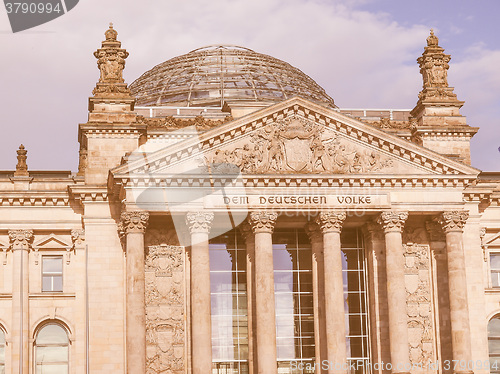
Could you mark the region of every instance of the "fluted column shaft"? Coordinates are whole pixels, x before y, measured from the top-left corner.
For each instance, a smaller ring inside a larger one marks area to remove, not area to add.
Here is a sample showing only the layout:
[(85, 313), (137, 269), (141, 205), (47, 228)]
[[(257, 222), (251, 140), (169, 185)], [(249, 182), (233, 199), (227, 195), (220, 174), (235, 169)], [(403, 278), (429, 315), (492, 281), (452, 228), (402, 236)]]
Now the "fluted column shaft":
[(255, 237), (251, 227), (247, 222), (243, 222), (239, 229), (245, 239), (246, 247), (246, 275), (247, 307), (248, 335), (248, 355), (249, 373), (254, 374), (257, 366), (257, 355), (253, 353), (256, 352), (255, 319)]
[(134, 211), (136, 212), (123, 212), (121, 216), (121, 230), (126, 236), (126, 289), (127, 293), (126, 298), (126, 340), (127, 362), (127, 374), (143, 374), (146, 370), (146, 342), (145, 271), (144, 236), (149, 217), (147, 212)]
[(378, 223), (382, 226), (385, 234), (386, 252), (386, 265), (388, 310), (389, 324), (390, 352), (392, 368), (392, 373), (407, 372), (409, 368), (408, 323), (408, 319), (406, 309), (406, 294), (404, 266), (405, 262), (402, 243), (402, 231), (408, 216), (407, 212), (391, 212), (383, 212), (378, 219)]
[(327, 335), (326, 331), (325, 302), (324, 279), (324, 263), (323, 240), (322, 233), (318, 225), (311, 222), (306, 227), (306, 231), (310, 239), (312, 256), (312, 275), (313, 297), (314, 319), (315, 351), (315, 361), (318, 374), (324, 372), (321, 368), (322, 361), (327, 359)]
[(209, 234), (211, 225), (215, 214), (207, 212), (191, 212), (186, 214), (186, 221), (190, 231), (191, 237), (191, 330), (192, 352), (192, 374), (206, 374), (212, 372), (211, 317), (210, 274), (209, 249)]
[(29, 309), (29, 251), (33, 236), (33, 230), (10, 230), (9, 236), (13, 253), (13, 275), (12, 298), (12, 325), (11, 329), (12, 333), (12, 357), (11, 361), (12, 365), (12, 373), (18, 373), (29, 374), (29, 353), (28, 349), (29, 345)]
[[(451, 211), (442, 213), (437, 219), (446, 235), (446, 244), (448, 273), (449, 295), (453, 360), (457, 360), (461, 362), (469, 363), (472, 358), (471, 347), (471, 339), (469, 319), (465, 258), (463, 243), (463, 228), (468, 218), (468, 211)], [(457, 367), (456, 373), (462, 373), (471, 372), (471, 370), (461, 370), (460, 366)]]
[(273, 249), (272, 246), (272, 235), (277, 217), (277, 213), (260, 211), (262, 212), (251, 212), (248, 221), (251, 226), (255, 236), (255, 318), (257, 347), (257, 374), (277, 374), (277, 369), (276, 326), (275, 305), (274, 282)]
[(347, 354), (346, 349), (345, 306), (345, 301), (343, 287), (342, 262), (341, 242), (340, 235), (343, 223), (346, 217), (345, 212), (335, 212), (321, 212), (318, 217), (317, 220), (323, 234), (324, 268), (324, 283), (325, 301), (327, 358), (329, 365), (328, 373), (346, 373)]

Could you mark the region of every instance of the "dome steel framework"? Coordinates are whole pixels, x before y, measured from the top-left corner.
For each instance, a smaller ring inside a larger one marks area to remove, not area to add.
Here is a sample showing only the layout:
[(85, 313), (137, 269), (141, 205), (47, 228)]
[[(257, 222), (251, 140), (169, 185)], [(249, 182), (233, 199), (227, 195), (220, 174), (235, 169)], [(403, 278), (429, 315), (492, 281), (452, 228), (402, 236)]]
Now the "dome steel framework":
[(329, 107), (336, 107), (332, 98), (311, 78), (298, 69), (285, 62), (267, 55), (254, 52), (253, 50), (237, 46), (223, 45), (217, 45), (196, 49), (186, 54), (173, 58), (154, 67), (143, 74), (130, 85), (131, 92), (137, 99), (137, 106), (222, 106), (224, 102), (264, 102), (275, 103), (295, 96), (299, 96)]

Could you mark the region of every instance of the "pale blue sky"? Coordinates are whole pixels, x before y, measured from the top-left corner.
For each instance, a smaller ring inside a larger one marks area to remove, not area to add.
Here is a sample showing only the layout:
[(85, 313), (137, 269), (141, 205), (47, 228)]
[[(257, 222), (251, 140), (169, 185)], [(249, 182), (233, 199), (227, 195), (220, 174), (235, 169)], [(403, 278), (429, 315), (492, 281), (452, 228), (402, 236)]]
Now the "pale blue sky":
[(339, 107), (401, 108), (410, 110), (415, 104), (422, 84), (416, 60), (421, 54), (430, 28), (435, 28), (441, 44), (452, 57), (449, 78), (450, 85), (455, 86), (458, 99), (466, 101), (462, 111), (471, 126), (482, 127), (472, 144), (472, 165), (485, 170), (500, 170), (500, 37), (499, 14), (500, 0), (441, 0), (437, 1), (381, 0), (215, 0), (209, 1), (137, 0), (82, 0), (70, 13), (49, 23), (21, 33), (11, 34), (6, 12), (0, 9), (0, 46), (4, 54), (0, 64), (0, 99), (2, 114), (0, 145), (0, 169), (14, 169), (16, 150), (21, 142), (28, 148), (28, 164), (31, 169), (76, 169), (78, 156), (77, 125), (87, 121), (87, 100), (99, 75), (93, 53), (99, 46), (109, 22), (113, 21), (124, 47), (130, 52), (124, 76), (129, 84), (142, 73), (157, 64), (201, 46), (218, 43), (238, 44), (280, 58), (303, 70), (325, 88)]

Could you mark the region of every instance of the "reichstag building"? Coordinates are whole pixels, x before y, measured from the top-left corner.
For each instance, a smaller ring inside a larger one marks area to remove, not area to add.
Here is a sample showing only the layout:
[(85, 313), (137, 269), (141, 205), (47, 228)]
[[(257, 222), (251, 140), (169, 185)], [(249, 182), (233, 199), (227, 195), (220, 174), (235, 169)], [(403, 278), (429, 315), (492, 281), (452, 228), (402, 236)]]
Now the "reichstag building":
[(423, 84), (412, 110), (340, 108), (314, 80), (290, 64), (243, 47), (224, 45), (205, 46), (155, 66), (128, 85), (122, 77), (128, 55), (111, 24), (100, 47), (94, 52), (100, 75), (88, 103), (88, 121), (78, 125), (79, 167), (75, 172), (29, 170), (29, 149), (19, 147), (15, 171), (0, 171), (0, 373), (25, 374), (167, 374), (454, 373), (460, 374), (500, 372), (500, 282), (500, 172), (483, 172), (470, 165), (470, 141), (477, 131), (460, 112), (463, 105), (448, 82), (449, 57), (432, 31), (422, 43), (423, 53), (417, 59)]

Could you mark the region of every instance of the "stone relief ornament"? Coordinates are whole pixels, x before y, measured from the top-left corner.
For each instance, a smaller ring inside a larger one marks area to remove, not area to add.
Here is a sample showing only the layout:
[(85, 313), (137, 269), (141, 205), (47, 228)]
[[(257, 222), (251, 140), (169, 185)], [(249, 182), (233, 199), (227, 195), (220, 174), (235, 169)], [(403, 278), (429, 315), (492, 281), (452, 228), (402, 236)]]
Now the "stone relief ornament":
[(410, 361), (412, 365), (421, 365), (425, 368), (431, 362), (435, 362), (435, 352), (434, 331), (432, 313), (432, 303), (430, 269), (430, 251), (428, 245), (410, 244), (403, 244), (405, 260), (405, 279), (407, 303), (409, 346), (409, 351)]
[(12, 250), (19, 249), (28, 249), (32, 242), (33, 238), (33, 230), (17, 229), (19, 230), (9, 230), (8, 233), (11, 246)]
[(381, 213), (377, 220), (378, 224), (380, 224), (385, 232), (396, 231), (401, 232), (409, 215), (408, 212), (387, 211)]
[(128, 233), (144, 233), (146, 229), (148, 223), (149, 217), (149, 213), (141, 211), (135, 211), (131, 212), (121, 212), (121, 220), (118, 226), (118, 229), (121, 235), (124, 235)]
[(441, 214), (436, 220), (441, 226), (444, 232), (458, 231), (462, 231), (469, 216), (468, 211), (446, 211)]
[(190, 212), (186, 214), (186, 223), (191, 233), (199, 232), (206, 233), (210, 232), (211, 225), (214, 218), (214, 213), (206, 212)]
[(264, 232), (271, 233), (274, 231), (274, 226), (278, 217), (278, 213), (267, 211), (257, 211), (255, 212), (251, 212), (248, 218), (248, 222), (251, 226), (254, 233)]
[(25, 148), (23, 144), (22, 143), (17, 151), (17, 159), (18, 161), (16, 167), (16, 171), (14, 172), (14, 176), (29, 176), (28, 168), (27, 163), (27, 152), (28, 152)]
[(81, 248), (85, 246), (85, 231), (82, 229), (75, 229), (71, 230), (71, 236), (73, 243), (73, 247), (76, 249)]
[(95, 51), (94, 55), (97, 59), (97, 64), (100, 71), (100, 77), (98, 82), (93, 91), (93, 96), (112, 94), (108, 96), (130, 97), (130, 92), (127, 86), (124, 82), (123, 75), (123, 71), (125, 67), (125, 60), (129, 54), (126, 50), (121, 48), (121, 42), (117, 40), (117, 33), (112, 24), (110, 24), (109, 28), (105, 33), (106, 40), (102, 42), (102, 47)]
[(332, 232), (336, 232), (340, 233), (342, 229), (343, 223), (346, 218), (346, 212), (338, 212), (328, 211), (326, 212), (320, 212), (316, 220), (316, 221), (320, 228), (323, 233)]
[(167, 245), (156, 245), (148, 248), (145, 264), (146, 290), (146, 339), (147, 343), (146, 374), (164, 373), (177, 374), (185, 374), (185, 325), (184, 316), (185, 300), (184, 247)]
[(449, 68), (449, 63), (451, 56), (444, 53), (444, 49), (439, 46), (437, 36), (435, 36), (433, 30), (431, 29), (430, 35), (427, 39), (427, 45), (422, 56), (417, 59), (423, 79), (423, 88), (419, 95), (420, 100), (430, 99), (434, 100), (439, 99), (444, 99), (447, 101), (456, 101), (457, 97), (452, 88), (449, 87), (447, 79), (447, 72)]
[(251, 136), (250, 141), (231, 149), (217, 149), (206, 157), (205, 163), (213, 168), (222, 165), (232, 164), (237, 166), (240, 171), (250, 174), (277, 173), (336, 173), (340, 174), (373, 172), (390, 169), (392, 165), (392, 160), (374, 151), (357, 147), (331, 131), (327, 131), (320, 125), (308, 120), (292, 117), (272, 123), (260, 129)]

